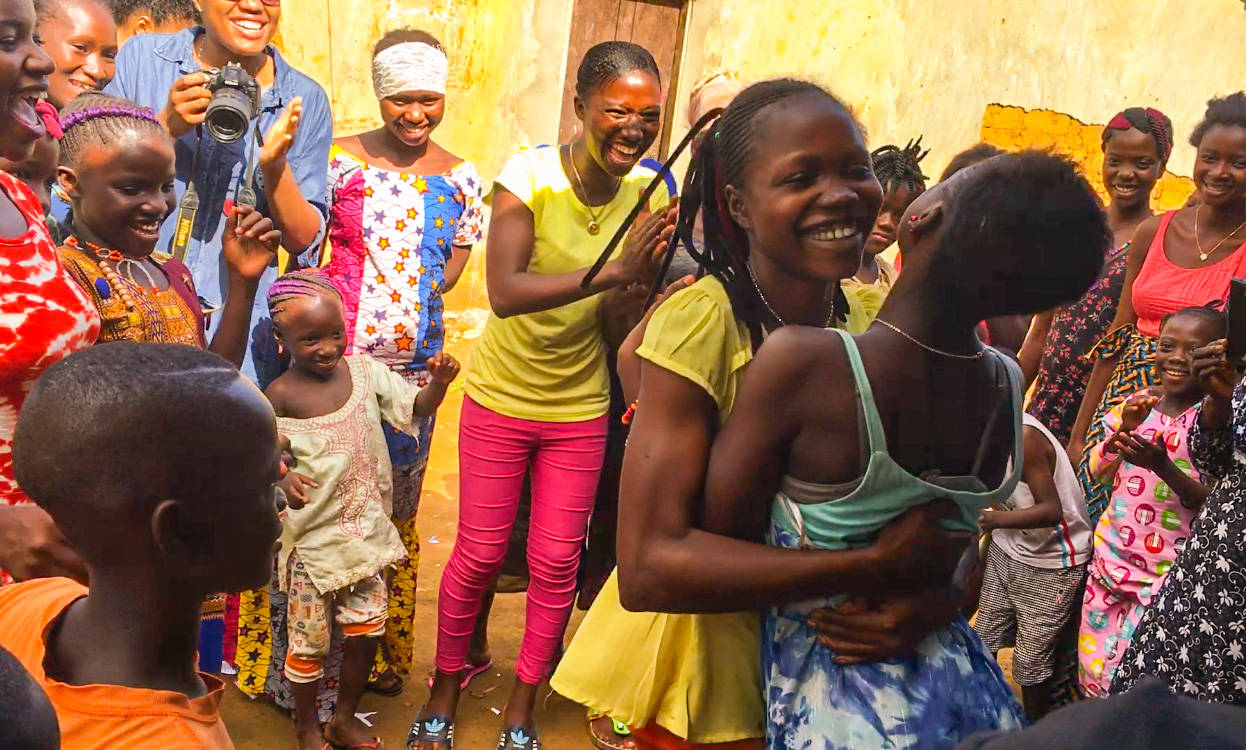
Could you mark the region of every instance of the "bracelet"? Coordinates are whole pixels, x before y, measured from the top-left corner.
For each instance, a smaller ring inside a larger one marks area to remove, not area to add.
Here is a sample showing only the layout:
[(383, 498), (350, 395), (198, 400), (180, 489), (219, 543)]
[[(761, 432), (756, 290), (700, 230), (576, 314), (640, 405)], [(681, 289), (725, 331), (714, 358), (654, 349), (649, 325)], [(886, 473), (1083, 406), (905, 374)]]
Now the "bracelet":
[(638, 400), (632, 402), (624, 413), (621, 418), (621, 423), (624, 425), (630, 425), (634, 417), (637, 408)]

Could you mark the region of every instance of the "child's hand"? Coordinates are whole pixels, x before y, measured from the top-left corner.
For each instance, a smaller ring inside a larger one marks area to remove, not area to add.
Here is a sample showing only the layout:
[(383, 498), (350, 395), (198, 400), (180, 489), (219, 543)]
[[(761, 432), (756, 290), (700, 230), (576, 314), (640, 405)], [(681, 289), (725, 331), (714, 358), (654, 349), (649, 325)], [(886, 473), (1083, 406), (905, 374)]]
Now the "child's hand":
[(1231, 401), (1233, 392), (1238, 380), (1238, 374), (1233, 364), (1228, 362), (1226, 355), (1227, 340), (1221, 339), (1193, 351), (1192, 372), (1204, 386), (1209, 397), (1227, 403)]
[(286, 108), (267, 133), (259, 157), (260, 164), (262, 169), (268, 169), (280, 164), (284, 161), (296, 137), (302, 112), (302, 97), (295, 97)]
[(443, 351), (438, 351), (428, 360), (427, 365), (432, 382), (447, 386), (454, 381), (460, 371), (460, 365), (455, 358)]
[(1136, 432), (1114, 434), (1113, 440), (1123, 458), (1130, 463), (1157, 473), (1170, 461), (1162, 433), (1156, 435), (1154, 441), (1148, 441)]
[(286, 496), (288, 508), (296, 510), (303, 508), (308, 500), (307, 489), (314, 489), (320, 487), (317, 483), (298, 472), (288, 471), (278, 484)]
[(213, 94), (206, 86), (211, 77), (205, 72), (198, 71), (179, 77), (171, 87), (166, 105), (159, 117), (166, 129), (175, 140), (204, 122), (207, 109)]
[(980, 530), (984, 533), (992, 531), (996, 528), (995, 521), (996, 512), (989, 510), (983, 510), (978, 518), (977, 523)]
[(264, 216), (255, 208), (235, 204), (228, 218), (222, 237), (222, 254), (232, 275), (243, 281), (254, 282), (270, 267), (280, 245), (282, 233), (274, 227), (272, 220)]
[(1154, 408), (1158, 401), (1158, 396), (1152, 392), (1136, 394), (1126, 401), (1122, 414), (1122, 424), (1120, 428), (1120, 432), (1133, 432), (1138, 428)]

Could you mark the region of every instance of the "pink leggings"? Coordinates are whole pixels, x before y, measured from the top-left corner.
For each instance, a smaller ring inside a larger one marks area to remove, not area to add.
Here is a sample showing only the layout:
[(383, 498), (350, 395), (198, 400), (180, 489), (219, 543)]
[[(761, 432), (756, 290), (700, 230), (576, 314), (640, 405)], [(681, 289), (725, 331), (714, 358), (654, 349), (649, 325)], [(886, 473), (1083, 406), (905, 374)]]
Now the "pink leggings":
[(596, 493), (605, 447), (608, 417), (569, 423), (542, 422), (505, 416), (484, 407), (465, 396), (461, 413), (459, 447), (460, 490), (458, 536), (441, 580), (438, 604), (437, 670), (452, 674), (464, 669), (471, 637), (486, 589), (502, 565), (517, 510), (524, 476), (531, 466), (532, 507), (527, 552), (530, 577), (524, 635), (516, 665), (518, 679), (535, 685), (548, 676), (573, 604), (578, 563)]

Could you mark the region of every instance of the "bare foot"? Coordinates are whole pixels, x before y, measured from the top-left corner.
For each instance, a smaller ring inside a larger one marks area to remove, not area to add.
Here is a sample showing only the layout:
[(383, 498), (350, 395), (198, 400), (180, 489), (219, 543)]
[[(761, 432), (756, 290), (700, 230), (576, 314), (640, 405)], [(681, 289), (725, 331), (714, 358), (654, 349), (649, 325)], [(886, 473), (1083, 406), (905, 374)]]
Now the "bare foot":
[(319, 725), (314, 723), (309, 726), (302, 727), (295, 725), (296, 737), (299, 750), (322, 750), (326, 744), (326, 739)]
[(336, 714), (333, 719), (325, 726), (324, 739), (336, 746), (347, 746), (371, 743), (375, 740), (376, 735), (356, 717), (352, 716), (346, 719)]

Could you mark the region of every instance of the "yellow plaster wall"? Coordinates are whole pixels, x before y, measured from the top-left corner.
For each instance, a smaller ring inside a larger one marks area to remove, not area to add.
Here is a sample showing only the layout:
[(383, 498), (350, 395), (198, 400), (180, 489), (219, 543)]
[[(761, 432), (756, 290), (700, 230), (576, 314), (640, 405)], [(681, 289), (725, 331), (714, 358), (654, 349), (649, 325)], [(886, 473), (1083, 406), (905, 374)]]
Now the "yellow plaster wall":
[[(791, 74), (826, 84), (859, 112), (874, 143), (903, 142), (920, 133), (932, 152), (925, 165), (927, 174), (937, 175), (953, 154), (978, 140), (986, 106), (995, 103), (1066, 113), (1084, 122), (1106, 122), (1116, 111), (1131, 105), (1160, 107), (1173, 119), (1178, 138), (1171, 166), (1175, 173), (1189, 175), (1194, 151), (1185, 143), (1208, 98), (1246, 88), (1246, 13), (1238, 0), (962, 0), (954, 3), (925, 0), (693, 0), (681, 81), (694, 81), (709, 70), (733, 67), (753, 79)], [(674, 105), (684, 109), (686, 92), (677, 96)]]

